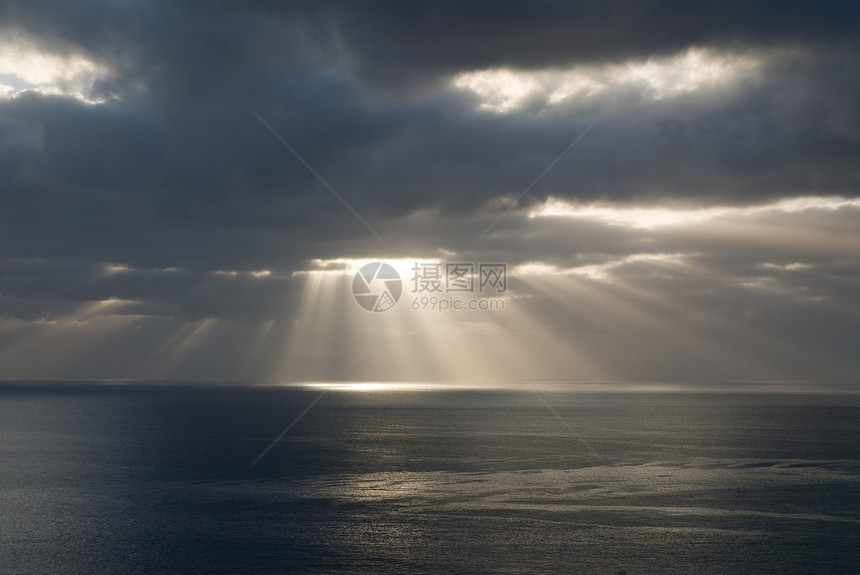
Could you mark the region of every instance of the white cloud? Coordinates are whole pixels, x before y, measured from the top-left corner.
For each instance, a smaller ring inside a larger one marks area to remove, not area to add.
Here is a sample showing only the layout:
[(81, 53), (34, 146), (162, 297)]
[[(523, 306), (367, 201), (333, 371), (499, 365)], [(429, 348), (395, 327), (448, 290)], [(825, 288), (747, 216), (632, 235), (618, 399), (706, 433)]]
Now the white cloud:
[(13, 85), (6, 84), (0, 85), (0, 98), (8, 98), (30, 90), (47, 94), (68, 95), (87, 103), (102, 103), (101, 100), (91, 98), (89, 93), (94, 81), (110, 72), (107, 67), (79, 53), (62, 54), (48, 51), (35, 42), (25, 38), (13, 36), (0, 41), (0, 75)]
[(672, 253), (643, 253), (634, 254), (615, 259), (604, 263), (576, 266), (565, 268), (542, 262), (529, 262), (515, 267), (513, 271), (515, 274), (529, 277), (545, 275), (572, 275), (579, 276), (589, 279), (603, 281), (611, 281), (610, 272), (615, 269), (626, 265), (639, 262), (662, 263), (684, 263), (687, 258), (694, 254)]
[(262, 270), (243, 271), (231, 270), (217, 270), (211, 273), (217, 276), (231, 277), (250, 276), (256, 279), (266, 278), (272, 276), (272, 272), (266, 268)]
[(387, 258), (383, 257), (375, 258), (357, 258), (312, 259), (310, 263), (310, 268), (293, 272), (295, 276), (312, 275), (325, 275), (348, 276), (353, 275), (366, 264), (379, 261), (383, 261), (394, 268), (402, 278), (409, 277), (416, 263), (425, 263), (429, 264), (441, 262), (438, 258), (417, 257), (401, 258)]
[(615, 89), (632, 89), (651, 99), (663, 99), (696, 91), (721, 87), (757, 73), (763, 63), (762, 58), (751, 55), (736, 55), (701, 49), (690, 49), (667, 58), (652, 58), (600, 66), (579, 66), (568, 69), (516, 70), (501, 68), (462, 72), (453, 79), (453, 85), (458, 89), (472, 92), (480, 98), (480, 109), (497, 113), (507, 113), (521, 107), (531, 98), (541, 98), (549, 105), (555, 105), (574, 99), (584, 99)]
[(693, 209), (678, 209), (659, 207), (631, 207), (605, 204), (584, 204), (551, 198), (528, 213), (530, 218), (543, 217), (561, 217), (594, 221), (616, 226), (646, 229), (693, 224), (726, 217), (736, 218), (754, 214), (775, 213), (798, 213), (814, 209), (832, 211), (844, 208), (860, 208), (860, 199), (834, 196), (832, 197), (807, 197), (784, 199), (773, 203), (754, 206), (723, 206)]

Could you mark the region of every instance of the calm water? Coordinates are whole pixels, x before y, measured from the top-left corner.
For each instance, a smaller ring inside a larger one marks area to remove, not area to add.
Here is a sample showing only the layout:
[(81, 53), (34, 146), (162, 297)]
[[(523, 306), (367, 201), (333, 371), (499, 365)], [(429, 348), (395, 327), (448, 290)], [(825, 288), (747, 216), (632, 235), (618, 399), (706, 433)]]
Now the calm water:
[(332, 390), (254, 467), (249, 464), (319, 393), (319, 389), (77, 384), (0, 384), (0, 573), (550, 573), (617, 574), (860, 573), (860, 396), (852, 394), (640, 392), (599, 393), (583, 390), (546, 392), (543, 397), (570, 426), (566, 428), (532, 392), (505, 390)]

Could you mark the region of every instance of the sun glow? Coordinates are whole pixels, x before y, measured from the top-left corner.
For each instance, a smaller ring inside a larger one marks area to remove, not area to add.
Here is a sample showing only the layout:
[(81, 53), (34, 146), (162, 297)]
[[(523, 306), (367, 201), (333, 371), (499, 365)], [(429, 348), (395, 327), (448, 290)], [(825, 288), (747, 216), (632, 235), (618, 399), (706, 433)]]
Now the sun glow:
[(445, 389), (463, 389), (463, 384), (454, 385), (444, 382), (427, 382), (393, 381), (378, 382), (372, 381), (342, 381), (338, 382), (303, 382), (297, 386), (313, 389), (352, 392), (372, 392), (435, 391)]
[[(379, 313), (362, 310), (351, 297), (350, 286), (354, 272), (375, 258), (342, 258), (314, 261), (300, 275), (307, 281), (299, 315), (285, 347), (290, 358), (276, 373), (291, 379), (406, 381), (543, 380), (561, 376), (571, 380), (613, 380), (631, 373), (657, 377), (671, 349), (690, 359), (691, 374), (704, 366), (710, 374), (751, 373), (773, 380), (787, 375), (773, 366), (791, 366), (787, 358), (811, 356), (790, 340), (757, 328), (745, 315), (724, 313), (720, 294), (736, 293), (739, 300), (766, 307), (761, 297), (798, 305), (827, 305), (826, 297), (804, 286), (801, 276), (818, 273), (805, 258), (857, 254), (856, 234), (843, 234), (837, 243), (830, 221), (848, 221), (860, 214), (860, 199), (835, 196), (790, 198), (759, 205), (676, 208), (573, 202), (552, 198), (533, 209), (523, 223), (540, 239), (544, 233), (562, 246), (569, 232), (573, 252), (509, 265), (510, 288), (504, 309), (477, 313), (437, 313), (414, 308), (407, 286), (416, 257), (393, 261), (404, 282), (404, 295), (393, 309)], [(738, 245), (745, 246), (752, 261), (728, 274), (719, 259), (709, 260), (706, 254), (726, 249), (735, 254)], [(584, 245), (578, 221), (590, 221), (611, 244)]]
[[(517, 232), (539, 250), (510, 250), (534, 258), (508, 264), (508, 291), (503, 295), (504, 307), (460, 311), (423, 308), (411, 280), (415, 263), (456, 261), (461, 254), (434, 251), (441, 259), (365, 257), (314, 259), (293, 276), (264, 269), (211, 271), (206, 286), (256, 286), (262, 296), (283, 288), (283, 302), (252, 310), (259, 313), (252, 319), (200, 315), (174, 318), (170, 305), (146, 300), (145, 292), (123, 291), (125, 285), (180, 278), (186, 271), (176, 268), (144, 269), (109, 261), (95, 268), (95, 280), (76, 286), (102, 294), (88, 302), (57, 302), (56, 313), (33, 318), (0, 318), (0, 337), (7, 376), (50, 377), (57, 373), (68, 374), (97, 354), (112, 359), (103, 374), (118, 366), (135, 376), (168, 378), (191, 374), (253, 373), (258, 379), (357, 392), (412, 391), (422, 382), (466, 388), (476, 382), (512, 382), (521, 389), (549, 380), (584, 381), (660, 379), (669, 364), (685, 377), (706, 372), (708, 377), (786, 379), (810, 360), (818, 366), (832, 364), (836, 375), (844, 366), (830, 360), (826, 348), (805, 347), (773, 327), (792, 313), (831, 313), (860, 318), (856, 304), (828, 286), (839, 280), (850, 290), (857, 278), (853, 268), (860, 245), (860, 199), (835, 196), (795, 198), (751, 206), (673, 209), (602, 203), (580, 203), (552, 198), (527, 214), (516, 214)], [(400, 299), (390, 309), (369, 311), (353, 295), (355, 272), (373, 260), (388, 263), (396, 268), (404, 287)], [(140, 355), (114, 353), (129, 347)]]
[[(446, 381), (471, 382), (480, 381), (543, 380), (558, 374), (558, 361), (576, 361), (576, 375), (581, 378), (598, 379), (609, 378), (609, 372), (588, 359), (585, 354), (547, 334), (526, 310), (507, 305), (459, 311), (419, 305), (423, 297), (442, 299), (455, 296), (410, 291), (415, 262), (428, 263), (426, 258), (382, 259), (397, 270), (403, 283), (403, 296), (393, 308), (379, 312), (366, 311), (354, 300), (350, 290), (354, 274), (366, 263), (380, 261), (375, 258), (339, 258), (327, 260), (312, 260), (310, 268), (297, 275), (304, 277), (305, 285), (297, 317), (286, 343), (284, 360), (276, 371), (277, 376), (296, 381), (317, 374), (316, 379), (370, 381), (366, 384), (338, 383), (333, 388), (353, 391), (393, 389), (402, 384), (379, 383), (379, 377), (396, 382)], [(518, 296), (514, 286), (502, 297), (508, 303)]]

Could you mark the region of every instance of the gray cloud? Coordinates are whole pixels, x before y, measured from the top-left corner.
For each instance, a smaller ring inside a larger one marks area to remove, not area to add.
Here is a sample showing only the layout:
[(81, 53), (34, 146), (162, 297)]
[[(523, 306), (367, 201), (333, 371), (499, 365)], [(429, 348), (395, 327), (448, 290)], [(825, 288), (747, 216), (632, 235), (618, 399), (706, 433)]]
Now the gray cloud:
[[(28, 330), (45, 330), (74, 318), (87, 303), (115, 300), (90, 321), (119, 321), (121, 316), (152, 325), (139, 349), (156, 353), (160, 339), (211, 317), (239, 326), (236, 337), (252, 337), (248, 326), (275, 320), (284, 339), (301, 303), (304, 275), (314, 259), (459, 255), (514, 264), (535, 261), (564, 268), (611, 263), (641, 253), (687, 253), (687, 271), (659, 274), (651, 261), (629, 261), (610, 272), (642, 290), (670, 294), (687, 306), (723, 309), (739, 323), (750, 309), (761, 333), (787, 333), (797, 347), (818, 340), (823, 359), (811, 359), (797, 370), (811, 375), (823, 363), (836, 365), (829, 375), (845, 377), (853, 342), (848, 317), (856, 293), (854, 211), (805, 211), (788, 225), (784, 215), (754, 217), (760, 233), (740, 223), (644, 231), (593, 220), (528, 219), (527, 213), (549, 197), (627, 207), (751, 206), (797, 196), (859, 195), (860, 101), (857, 6), (849, 2), (638, 3), (635, 8), (612, 2), (403, 3), (153, 2), (4, 2), (0, 7), (4, 42), (60, 57), (78, 56), (100, 67), (88, 84), (60, 75), (53, 90), (34, 85), (0, 100), (0, 312), (7, 351)], [(483, 95), (453, 85), (457, 74), (502, 68), (524, 75), (581, 74), (603, 85), (556, 102), (545, 85), (502, 113), (481, 108)], [(615, 66), (651, 64), (668, 66), (691, 48), (720, 56), (727, 67), (717, 82), (658, 96), (643, 78), (629, 80), (605, 72)], [(578, 343), (603, 362), (627, 340), (574, 310), (560, 313), (534, 294), (527, 304), (557, 340)], [(383, 246), (254, 118), (253, 107), (390, 242)], [(654, 337), (626, 369), (631, 374), (691, 373), (700, 354), (676, 362)], [(475, 237), (598, 116), (602, 119), (471, 252), (463, 252)], [(7, 374), (25, 373), (39, 346), (12, 361), (6, 353)], [(698, 317), (708, 337), (725, 342), (731, 334)], [(129, 358), (130, 339), (116, 336), (115, 356)], [(712, 294), (704, 288), (705, 277), (724, 278)], [(775, 365), (779, 354), (763, 351), (760, 363)], [(27, 85), (21, 78), (0, 76), (0, 84)], [(646, 370), (641, 357), (666, 355)], [(732, 65), (755, 62), (730, 79)], [(228, 329), (212, 349), (229, 347)], [(763, 293), (738, 285), (760, 281)], [(779, 268), (800, 261), (808, 268)]]

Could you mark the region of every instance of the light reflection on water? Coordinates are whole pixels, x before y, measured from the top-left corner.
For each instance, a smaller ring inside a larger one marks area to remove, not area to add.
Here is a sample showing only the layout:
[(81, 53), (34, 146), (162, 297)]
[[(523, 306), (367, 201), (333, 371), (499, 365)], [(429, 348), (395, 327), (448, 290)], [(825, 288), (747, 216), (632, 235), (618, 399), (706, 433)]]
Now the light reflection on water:
[(321, 401), (255, 468), (248, 465), (256, 453), (329, 384), (254, 387), (97, 385), (10, 391), (0, 386), (0, 548), (4, 549), (0, 572), (131, 573), (433, 572), (736, 573), (851, 573), (860, 558), (856, 543), (860, 538), (860, 398), (850, 394), (696, 393), (599, 390), (593, 383), (566, 394), (558, 385), (544, 388), (554, 408), (602, 455), (599, 462), (529, 393), (516, 388), (377, 382), (360, 387), (345, 383)]
[(860, 395), (860, 385), (848, 383), (838, 384), (825, 384), (810, 382), (759, 381), (724, 383), (642, 382), (569, 382), (538, 380), (525, 382), (521, 381), (489, 381), (485, 382), (467, 381), (345, 381), (323, 382), (268, 382), (260, 385), (269, 387), (300, 388), (326, 390), (372, 392), (403, 392), (467, 390), (526, 391), (545, 393), (611, 393), (615, 394), (644, 393), (685, 393), (780, 394), (841, 394)]

